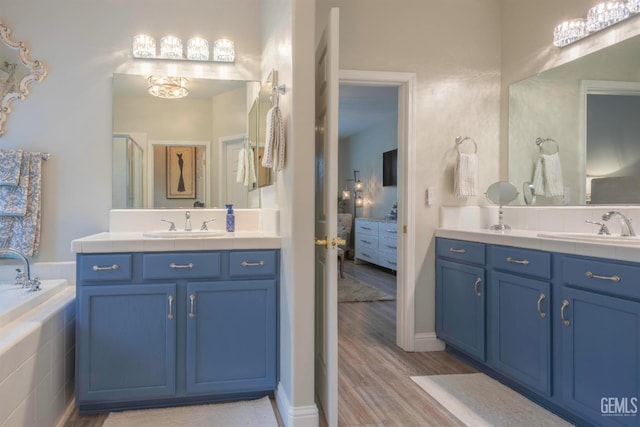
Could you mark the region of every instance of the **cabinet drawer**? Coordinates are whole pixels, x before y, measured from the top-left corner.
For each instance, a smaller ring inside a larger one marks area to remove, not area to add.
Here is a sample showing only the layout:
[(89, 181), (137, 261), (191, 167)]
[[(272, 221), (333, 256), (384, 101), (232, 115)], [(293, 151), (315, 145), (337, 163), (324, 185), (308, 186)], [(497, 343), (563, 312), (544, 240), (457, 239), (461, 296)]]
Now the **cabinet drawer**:
[(385, 222), (381, 222), (383, 223), (379, 223), (379, 237), (382, 239), (390, 239), (397, 240), (397, 223)]
[(355, 229), (356, 235), (361, 234), (376, 235), (377, 237), (378, 233), (379, 223), (375, 221), (356, 220), (355, 225), (356, 231)]
[(500, 246), (492, 246), (492, 260), (494, 268), (496, 269), (518, 273), (541, 278), (549, 279), (551, 276), (551, 258), (550, 253), (531, 250)]
[(378, 249), (378, 236), (362, 235), (356, 235), (355, 245), (357, 250), (374, 251)]
[(388, 268), (392, 270), (397, 270), (397, 258), (395, 254), (394, 253), (384, 252), (379, 252), (377, 256), (378, 256), (378, 261), (377, 259), (378, 264), (384, 267)]
[(485, 244), (481, 243), (457, 240), (442, 238), (438, 238), (436, 242), (436, 248), (437, 256), (476, 264), (484, 265), (485, 261)]
[(394, 254), (397, 253), (397, 248), (398, 248), (396, 239), (385, 238), (381, 237), (378, 242), (378, 247), (381, 252), (389, 252)]
[(366, 249), (360, 248), (356, 246), (355, 258), (363, 260), (372, 263), (377, 263), (378, 259), (377, 252), (377, 250), (373, 249)]
[(598, 260), (568, 256), (563, 256), (563, 283), (588, 290), (601, 292), (625, 297), (640, 298), (640, 267), (618, 263), (606, 260)]
[(144, 254), (142, 272), (144, 280), (151, 279), (212, 278), (221, 276), (221, 257), (219, 252), (207, 253), (181, 252), (177, 253)]
[(114, 281), (118, 280), (125, 281), (131, 280), (132, 276), (132, 256), (129, 254), (106, 254), (102, 255), (80, 255), (78, 258), (79, 266), (78, 264), (79, 282), (86, 281)]
[(230, 253), (230, 258), (229, 273), (231, 277), (269, 276), (275, 276), (277, 268), (277, 260), (276, 251), (234, 251)]

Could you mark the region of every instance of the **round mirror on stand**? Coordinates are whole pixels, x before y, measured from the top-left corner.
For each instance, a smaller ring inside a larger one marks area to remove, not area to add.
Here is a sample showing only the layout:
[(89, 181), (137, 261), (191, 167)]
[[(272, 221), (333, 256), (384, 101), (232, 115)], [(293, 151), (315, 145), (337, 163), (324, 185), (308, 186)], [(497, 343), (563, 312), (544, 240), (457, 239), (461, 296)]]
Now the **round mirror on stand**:
[(497, 205), (499, 205), (499, 220), (498, 224), (495, 224), (490, 227), (491, 230), (496, 230), (500, 231), (512, 229), (512, 228), (503, 222), (503, 206), (507, 205), (517, 198), (518, 193), (516, 187), (510, 183), (505, 181), (500, 181), (494, 183), (489, 186), (485, 194), (488, 200)]

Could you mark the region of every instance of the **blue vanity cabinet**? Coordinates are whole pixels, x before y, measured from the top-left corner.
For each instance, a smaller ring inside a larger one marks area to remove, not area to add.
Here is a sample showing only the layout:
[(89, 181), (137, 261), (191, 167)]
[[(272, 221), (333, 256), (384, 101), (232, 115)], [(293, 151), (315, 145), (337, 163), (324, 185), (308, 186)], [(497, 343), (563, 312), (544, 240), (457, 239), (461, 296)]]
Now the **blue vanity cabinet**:
[(571, 256), (564, 256), (562, 300), (557, 304), (559, 312), (558, 321), (561, 325), (562, 349), (562, 398), (565, 405), (596, 425), (609, 426), (640, 426), (640, 304), (638, 300), (640, 279), (640, 266), (624, 263)]
[(187, 283), (186, 378), (186, 389), (188, 393), (228, 393), (267, 390), (276, 389), (276, 342), (276, 280), (244, 280), (239, 282)]
[(489, 246), (492, 270), (488, 292), (490, 296), (488, 319), (491, 351), (489, 363), (492, 367), (522, 384), (547, 396), (551, 396), (551, 314), (550, 253), (502, 246)]
[(484, 244), (444, 239), (437, 239), (436, 250), (438, 257), (436, 261), (436, 335), (448, 344), (481, 361), (485, 361), (485, 270), (482, 266), (484, 262)]
[(79, 286), (78, 291), (77, 352), (77, 365), (76, 380), (78, 404), (82, 405), (85, 401), (110, 401), (128, 399), (158, 398), (174, 395), (176, 390), (176, 325), (175, 310), (176, 284), (152, 284), (136, 286), (106, 285), (102, 286)]
[(277, 383), (279, 250), (259, 250), (160, 252), (149, 253), (77, 255), (77, 290), (76, 401), (81, 413), (196, 403), (263, 396), (276, 390)]

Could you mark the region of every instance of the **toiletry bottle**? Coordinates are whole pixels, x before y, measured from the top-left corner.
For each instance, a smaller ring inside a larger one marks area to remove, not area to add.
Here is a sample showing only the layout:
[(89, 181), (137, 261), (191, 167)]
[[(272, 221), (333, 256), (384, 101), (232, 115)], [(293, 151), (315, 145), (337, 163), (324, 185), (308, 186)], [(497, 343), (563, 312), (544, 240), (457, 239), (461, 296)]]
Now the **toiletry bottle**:
[(226, 231), (229, 232), (234, 232), (235, 230), (235, 217), (232, 204), (226, 204), (227, 211), (226, 220)]

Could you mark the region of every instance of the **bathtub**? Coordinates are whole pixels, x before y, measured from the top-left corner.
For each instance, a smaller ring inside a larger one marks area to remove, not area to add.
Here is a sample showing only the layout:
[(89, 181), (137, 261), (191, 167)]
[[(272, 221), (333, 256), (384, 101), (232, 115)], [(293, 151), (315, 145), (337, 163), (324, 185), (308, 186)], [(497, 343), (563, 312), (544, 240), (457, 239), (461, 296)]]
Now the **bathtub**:
[(51, 427), (58, 426), (72, 407), (74, 393), (75, 315), (75, 287), (70, 285), (66, 280), (42, 280), (41, 291), (35, 292), (27, 292), (16, 285), (0, 282), (0, 427), (38, 426)]

